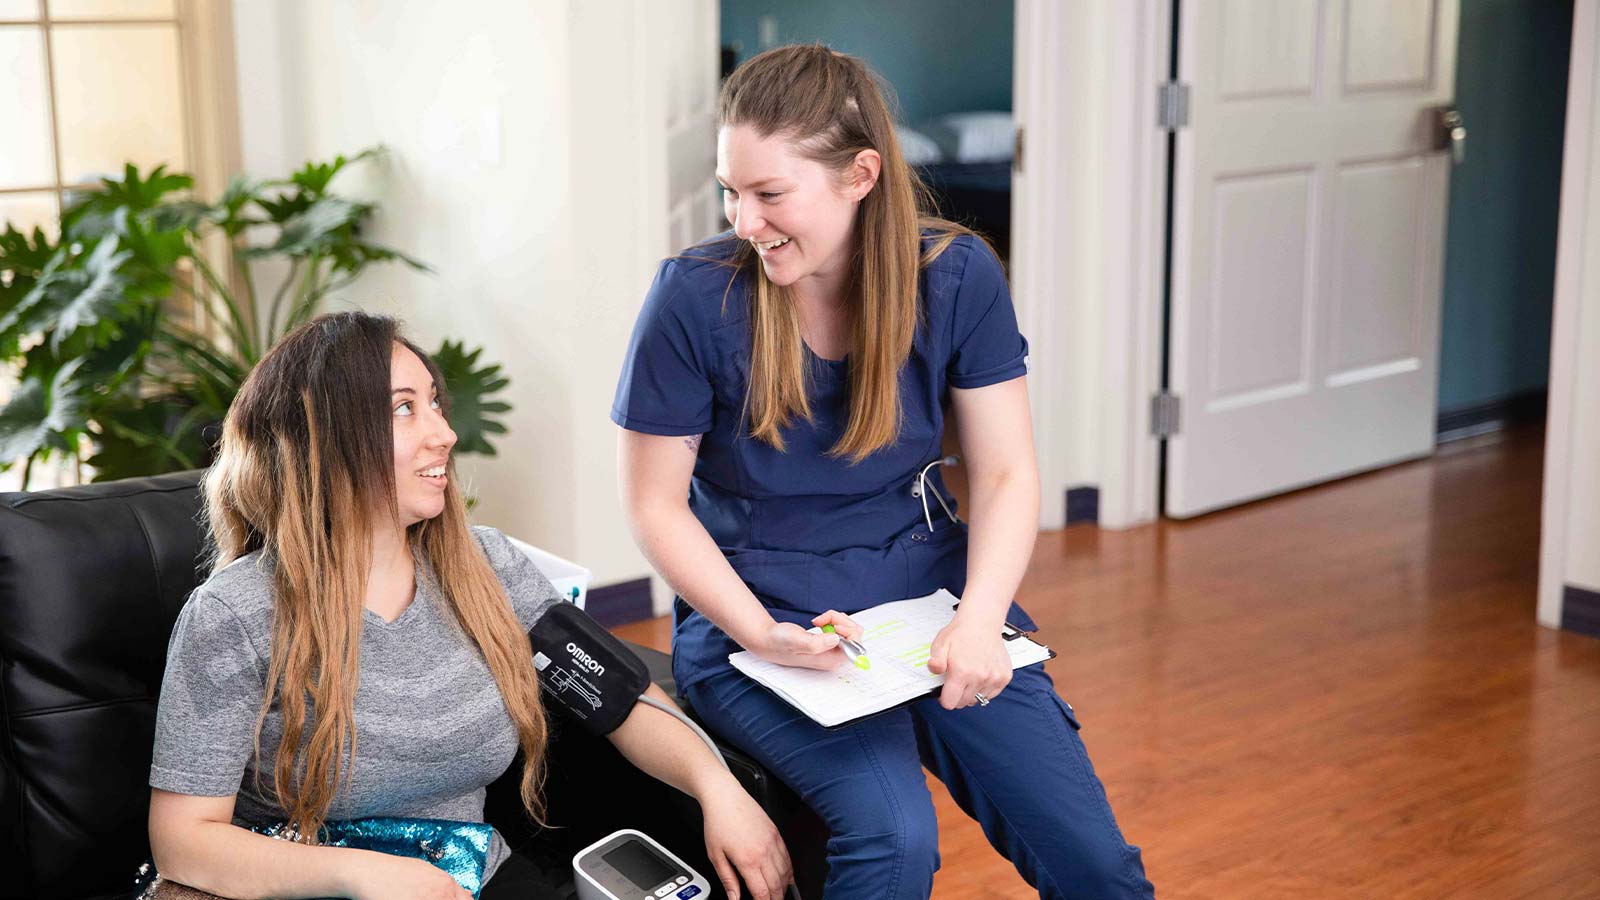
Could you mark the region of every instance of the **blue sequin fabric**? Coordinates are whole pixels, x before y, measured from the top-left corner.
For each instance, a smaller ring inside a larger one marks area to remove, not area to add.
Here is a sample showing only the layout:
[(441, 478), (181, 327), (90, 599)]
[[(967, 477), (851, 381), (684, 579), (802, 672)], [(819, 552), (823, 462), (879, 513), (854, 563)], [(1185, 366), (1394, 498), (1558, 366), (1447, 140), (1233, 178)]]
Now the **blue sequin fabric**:
[[(320, 833), (320, 845), (369, 850), (399, 856), (423, 859), (451, 875), (461, 887), (477, 898), (481, 891), (493, 829), (489, 824), (432, 819), (372, 817), (326, 822)], [(137, 897), (156, 896), (154, 890), (160, 880), (148, 862), (141, 870), (138, 884), (146, 891), (136, 891)], [(298, 840), (298, 834), (286, 824), (280, 823), (251, 829), (266, 836), (287, 840)]]

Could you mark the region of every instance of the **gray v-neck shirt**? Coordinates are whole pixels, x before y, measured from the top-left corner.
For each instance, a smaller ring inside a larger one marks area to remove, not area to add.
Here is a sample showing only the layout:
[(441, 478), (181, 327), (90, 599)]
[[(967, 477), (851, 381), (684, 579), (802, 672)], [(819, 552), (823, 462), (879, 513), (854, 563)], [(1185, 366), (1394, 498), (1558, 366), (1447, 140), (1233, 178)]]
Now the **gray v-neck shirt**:
[[(483, 822), (485, 787), (508, 769), (518, 748), (516, 730), (481, 653), (461, 629), (428, 564), (418, 560), (414, 600), (392, 623), (366, 609), (361, 638), (359, 684), (353, 703), (357, 750), (345, 784), (327, 813), (330, 820), (388, 816)], [(149, 780), (151, 787), (187, 795), (236, 796), (234, 822), (246, 827), (284, 821), (287, 814), (273, 802), (271, 787), (283, 720), (276, 700), (262, 725), (259, 760), (254, 756), (254, 732), (270, 657), (274, 592), (270, 562), (259, 551), (238, 559), (195, 589), (181, 612), (171, 636), (156, 720), (154, 754)], [(473, 532), (506, 591), (522, 626), (529, 630), (559, 596), (546, 576), (496, 528), (474, 527)], [(509, 852), (497, 832), (490, 850), (486, 881)]]

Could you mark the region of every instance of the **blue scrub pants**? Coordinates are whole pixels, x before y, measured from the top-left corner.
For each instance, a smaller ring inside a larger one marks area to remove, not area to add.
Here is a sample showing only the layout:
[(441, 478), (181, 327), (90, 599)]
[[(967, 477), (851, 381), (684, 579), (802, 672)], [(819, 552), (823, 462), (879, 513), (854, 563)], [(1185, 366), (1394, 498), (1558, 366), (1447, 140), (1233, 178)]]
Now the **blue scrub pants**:
[(921, 769), (925, 765), (946, 785), (961, 808), (979, 822), (988, 840), (1044, 898), (1153, 898), (1153, 887), (1145, 876), (1139, 849), (1125, 842), (1082, 743), (1073, 711), (1056, 694), (1042, 664), (1017, 670), (1010, 685), (987, 706), (945, 711), (935, 697), (829, 732), (732, 668), (690, 685), (685, 691), (696, 712), (713, 730), (755, 758), (797, 792), (823, 819), (830, 830), (825, 900), (927, 900), (940, 862), (934, 806)]

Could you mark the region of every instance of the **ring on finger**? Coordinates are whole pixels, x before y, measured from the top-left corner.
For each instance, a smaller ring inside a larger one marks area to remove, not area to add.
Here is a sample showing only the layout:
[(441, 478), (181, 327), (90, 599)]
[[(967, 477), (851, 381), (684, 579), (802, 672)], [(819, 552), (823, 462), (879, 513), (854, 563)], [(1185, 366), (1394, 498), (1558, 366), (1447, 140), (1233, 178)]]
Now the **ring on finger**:
[(980, 691), (975, 691), (975, 699), (980, 706), (986, 706), (990, 703), (989, 699), (985, 697), (984, 693)]

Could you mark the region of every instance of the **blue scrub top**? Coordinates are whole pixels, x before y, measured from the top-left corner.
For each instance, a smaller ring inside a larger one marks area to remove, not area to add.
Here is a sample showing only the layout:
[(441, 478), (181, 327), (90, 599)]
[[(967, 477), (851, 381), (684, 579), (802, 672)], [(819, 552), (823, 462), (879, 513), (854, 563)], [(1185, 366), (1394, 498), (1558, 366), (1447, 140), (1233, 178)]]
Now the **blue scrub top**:
[[(777, 620), (803, 624), (830, 608), (848, 613), (893, 600), (926, 595), (944, 586), (959, 596), (965, 587), (966, 529), (951, 522), (930, 496), (933, 531), (925, 524), (922, 502), (910, 493), (922, 468), (938, 458), (950, 388), (972, 389), (1025, 375), (1028, 344), (1019, 332), (1003, 269), (982, 242), (963, 234), (920, 274), (919, 292), (923, 315), (909, 359), (901, 371), (902, 429), (897, 442), (856, 464), (826, 455), (848, 424), (848, 360), (826, 361), (807, 350), (813, 422), (798, 421), (783, 433), (786, 452), (751, 437), (740, 419), (749, 380), (751, 275), (724, 264), (741, 242), (726, 233), (662, 263), (637, 319), (610, 415), (624, 429), (656, 435), (703, 436), (692, 478), (688, 504), (736, 571)], [(728, 667), (727, 655), (742, 648), (679, 598), (674, 605), (674, 670), (681, 688)], [(1013, 607), (1014, 623), (1030, 629), (1033, 623)], [(944, 492), (937, 466), (928, 480)]]

